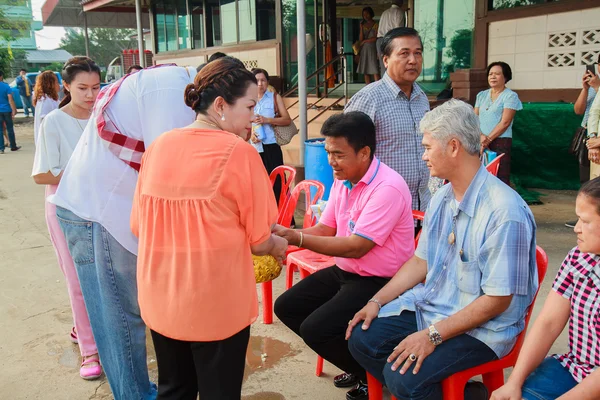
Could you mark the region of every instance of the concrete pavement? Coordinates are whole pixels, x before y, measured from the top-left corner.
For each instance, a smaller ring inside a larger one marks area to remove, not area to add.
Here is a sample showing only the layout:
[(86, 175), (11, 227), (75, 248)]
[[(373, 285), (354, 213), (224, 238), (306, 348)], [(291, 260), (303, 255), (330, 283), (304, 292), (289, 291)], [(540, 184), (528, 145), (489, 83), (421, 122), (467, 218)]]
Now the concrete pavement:
[[(0, 155), (0, 314), (0, 400), (41, 399), (73, 400), (88, 399), (112, 399), (106, 379), (87, 382), (78, 377), (79, 361), (78, 347), (69, 342), (68, 335), (73, 323), (64, 278), (58, 267), (44, 219), (44, 188), (35, 184), (30, 177), (34, 149), (33, 140), (33, 124), (31, 119), (16, 126), (18, 144), (23, 146), (21, 151)], [(259, 320), (252, 328), (252, 338), (247, 355), (247, 368), (243, 394), (243, 400), (312, 399), (316, 400), (345, 399), (345, 391), (333, 387), (330, 379), (340, 371), (329, 364), (325, 363), (325, 374), (318, 379), (314, 374), (316, 355), (277, 320), (271, 325), (263, 325)], [(563, 225), (565, 221), (574, 219), (574, 192), (544, 192), (544, 205), (532, 207), (538, 223), (538, 242), (549, 254), (550, 266), (534, 311), (534, 317), (540, 309), (562, 260), (575, 241), (572, 231)], [(156, 379), (156, 362), (149, 338), (148, 361), (152, 379)], [(274, 283), (274, 299), (284, 290), (284, 278), (280, 277)], [(566, 348), (566, 329), (553, 350), (562, 353)]]

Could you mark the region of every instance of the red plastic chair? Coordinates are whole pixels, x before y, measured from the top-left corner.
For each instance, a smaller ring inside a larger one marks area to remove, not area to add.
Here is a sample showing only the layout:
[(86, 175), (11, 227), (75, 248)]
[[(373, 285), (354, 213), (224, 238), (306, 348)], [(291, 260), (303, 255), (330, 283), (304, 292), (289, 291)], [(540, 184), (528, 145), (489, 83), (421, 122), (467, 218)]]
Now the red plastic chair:
[(281, 188), (278, 205), (278, 223), (281, 214), (284, 208), (286, 202), (290, 196), (291, 188), (295, 180), (296, 174), (296, 169), (290, 166), (282, 165), (277, 167), (271, 172), (270, 177), (271, 185), (274, 186), (277, 178), (279, 177), (281, 181)]
[[(313, 226), (315, 221), (310, 205), (313, 205), (322, 199), (325, 189), (324, 185), (320, 182), (312, 180), (304, 180), (294, 187), (290, 195), (286, 200), (284, 208), (280, 214), (279, 224), (289, 228), (300, 196), (304, 190), (305, 196), (306, 211), (305, 211), (303, 228), (307, 228)], [(272, 324), (273, 317), (272, 281), (262, 283), (263, 305), (263, 324)], [(286, 257), (292, 252), (302, 250), (296, 246), (288, 246), (286, 253)], [(315, 194), (311, 200), (311, 188), (316, 189)]]
[[(504, 384), (504, 369), (514, 367), (524, 341), (532, 310), (538, 293), (547, 271), (548, 263), (548, 258), (546, 253), (541, 247), (537, 246), (536, 251), (536, 258), (538, 273), (538, 289), (530, 306), (525, 317), (525, 326), (522, 332), (518, 335), (516, 343), (510, 353), (501, 359), (459, 372), (442, 381), (443, 400), (464, 400), (464, 388), (469, 379), (475, 376), (482, 375), (484, 384), (485, 384), (490, 394), (499, 388)], [(367, 379), (369, 390), (369, 400), (382, 400), (382, 384), (373, 376), (367, 373)], [(392, 400), (397, 400), (392, 395)]]
[[(300, 273), (300, 278), (302, 279), (318, 271), (335, 265), (334, 257), (324, 255), (308, 250), (301, 250), (289, 254), (287, 258), (286, 283), (286, 290), (292, 287), (293, 279), (293, 271), (297, 268)], [(323, 369), (324, 359), (318, 355), (315, 376), (321, 376)]]
[[(423, 221), (424, 219), (425, 213), (422, 211), (417, 210), (413, 210), (412, 212), (413, 218), (414, 220)], [(415, 237), (415, 250), (418, 245), (419, 239), (421, 234), (421, 230), (419, 230), (419, 231)]]
[(533, 301), (526, 314), (524, 330), (520, 333), (514, 346), (510, 353), (501, 359), (494, 361), (457, 373), (442, 381), (442, 385), (444, 396), (444, 400), (456, 400), (463, 399), (464, 395), (464, 388), (469, 379), (478, 375), (482, 375), (484, 384), (485, 384), (490, 394), (499, 388), (504, 384), (504, 375), (503, 371), (505, 368), (514, 367), (523, 344), (534, 304), (547, 271), (548, 263), (548, 258), (546, 253), (541, 247), (537, 246), (536, 251), (536, 259), (538, 271), (538, 290), (535, 295)]
[[(301, 279), (302, 279), (318, 271), (335, 265), (335, 261), (334, 257), (324, 255), (308, 250), (301, 250), (289, 254), (287, 258), (286, 283), (286, 290), (291, 288), (293, 281), (293, 273), (296, 268), (299, 270)], [(316, 369), (316, 376), (321, 376), (323, 369), (323, 358), (318, 355)], [(416, 210), (412, 210), (413, 219), (422, 221), (424, 218), (424, 212)], [(420, 231), (415, 240), (415, 246), (417, 245), (420, 234)]]
[(497, 176), (499, 170), (500, 162), (501, 158), (505, 155), (504, 154), (503, 152), (502, 154), (498, 155), (495, 159), (486, 166), (486, 168), (489, 172), (495, 176)]

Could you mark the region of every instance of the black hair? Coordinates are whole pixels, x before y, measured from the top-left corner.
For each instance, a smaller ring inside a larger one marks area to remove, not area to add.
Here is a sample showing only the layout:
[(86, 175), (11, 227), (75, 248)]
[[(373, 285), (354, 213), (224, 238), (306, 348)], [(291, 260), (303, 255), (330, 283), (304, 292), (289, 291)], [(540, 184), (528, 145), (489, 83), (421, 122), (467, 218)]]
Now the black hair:
[(597, 214), (600, 214), (600, 177), (598, 177), (588, 181), (582, 185), (579, 191), (578, 195), (583, 195), (587, 196), (596, 207)]
[(208, 109), (213, 103), (217, 97), (222, 97), (228, 104), (232, 105), (240, 98), (245, 96), (249, 85), (253, 83), (257, 83), (255, 76), (245, 68), (241, 61), (233, 57), (226, 56), (221, 58), (206, 65), (196, 76), (193, 84), (189, 84), (185, 89), (184, 97), (185, 103), (198, 114), (205, 114)]
[(20, 72), (27, 72), (27, 70), (23, 68), (18, 71)]
[(263, 74), (268, 82), (270, 78), (269, 79), (269, 75), (267, 71), (261, 68), (255, 68), (251, 71), (254, 76), (255, 76), (258, 74)]
[(208, 62), (209, 63), (223, 57), (224, 57), (228, 56), (224, 53), (222, 52), (218, 52), (214, 53), (209, 57)]
[(487, 75), (489, 75), (491, 69), (495, 66), (500, 66), (502, 70), (504, 78), (505, 78), (505, 83), (508, 83), (512, 78), (512, 71), (510, 67), (507, 63), (501, 61), (497, 61), (489, 64), (487, 68)]
[(324, 123), (321, 129), (321, 134), (326, 137), (344, 137), (357, 154), (363, 147), (369, 147), (371, 152), (370, 156), (372, 160), (376, 150), (376, 128), (371, 118), (365, 113), (358, 111), (354, 111), (335, 115), (328, 118)]
[(135, 70), (140, 71), (144, 68), (139, 65), (131, 65), (127, 70), (127, 75)]
[(412, 28), (406, 27), (399, 27), (391, 30), (385, 35), (382, 41), (380, 48), (381, 53), (386, 56), (390, 57), (393, 51), (393, 43), (394, 39), (402, 37), (414, 37), (418, 38), (421, 44), (421, 48), (423, 47), (423, 43), (418, 31)]
[(196, 69), (197, 73), (201, 71), (207, 64), (208, 63), (203, 63), (199, 65)]
[(0, 71), (0, 77), (3, 77), (4, 75), (4, 73), (1, 69)]
[[(83, 56), (77, 56), (68, 60), (64, 65), (61, 74), (63, 81), (69, 85), (80, 72), (97, 73), (101, 80), (101, 72), (98, 66), (91, 58)], [(65, 96), (59, 106), (61, 108), (67, 105), (71, 100), (71, 95), (65, 86), (63, 89)]]
[(371, 18), (374, 18), (375, 14), (373, 9), (370, 7), (365, 7), (362, 9), (361, 16), (365, 11), (368, 12)]

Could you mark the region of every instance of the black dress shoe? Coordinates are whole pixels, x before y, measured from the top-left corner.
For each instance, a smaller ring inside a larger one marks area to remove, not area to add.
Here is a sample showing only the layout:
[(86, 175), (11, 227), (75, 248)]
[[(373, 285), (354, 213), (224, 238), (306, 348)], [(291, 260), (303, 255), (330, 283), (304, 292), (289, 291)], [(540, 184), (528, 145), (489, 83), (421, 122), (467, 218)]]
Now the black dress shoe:
[(20, 147), (22, 146), (16, 146), (18, 147), (11, 148), (11, 151), (17, 151), (22, 148)]
[(368, 400), (369, 396), (368, 395), (368, 385), (361, 382), (359, 382), (355, 387), (346, 393), (346, 400)]
[(489, 397), (489, 393), (486, 386), (482, 382), (472, 381), (468, 381), (465, 387), (464, 396), (464, 400), (487, 400)]
[(355, 386), (358, 382), (359, 380), (357, 376), (353, 374), (344, 373), (337, 376), (335, 376), (333, 382), (334, 382), (334, 386), (340, 388), (347, 388)]

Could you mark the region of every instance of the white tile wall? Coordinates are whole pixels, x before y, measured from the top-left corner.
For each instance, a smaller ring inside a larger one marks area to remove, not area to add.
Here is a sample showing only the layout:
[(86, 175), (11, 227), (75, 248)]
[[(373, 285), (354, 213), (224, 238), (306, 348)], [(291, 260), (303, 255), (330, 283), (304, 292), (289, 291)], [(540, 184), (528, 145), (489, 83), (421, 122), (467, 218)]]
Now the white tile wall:
[(501, 21), (490, 25), (489, 30), (489, 37), (491, 38), (511, 36), (516, 36), (516, 20), (509, 20), (507, 21)]
[(501, 54), (511, 54), (515, 53), (515, 36), (506, 36), (508, 37), (489, 38), (488, 45), (488, 52), (489, 56)]
[(538, 33), (534, 34), (517, 35), (516, 40), (516, 54), (539, 52), (545, 49), (546, 45), (547, 38), (547, 34), (543, 33)]
[[(511, 66), (513, 73), (513, 80), (507, 85), (513, 89), (538, 89), (581, 88), (581, 78), (587, 62), (584, 58), (588, 53), (593, 52), (588, 58), (595, 58), (600, 49), (600, 7), (596, 8), (506, 21), (494, 22), (489, 25), (488, 54), (488, 62), (499, 61), (505, 61)], [(561, 54), (574, 54), (573, 65), (561, 65), (560, 62), (548, 63), (549, 57), (560, 55), (554, 59), (567, 60)], [(598, 31), (591, 41), (584, 42), (584, 31)], [(552, 47), (549, 42), (552, 34), (556, 36), (555, 43)]]
[[(524, 72), (531, 71), (539, 71), (543, 70), (544, 66), (544, 51), (536, 51), (538, 52), (521, 53), (513, 55), (515, 60), (513, 64), (508, 64), (516, 71), (520, 71)], [(542, 48), (537, 50), (544, 50)], [(505, 60), (505, 62), (509, 62)]]
[(526, 18), (516, 20), (516, 35), (525, 35), (537, 33), (545, 33), (547, 26), (547, 15), (545, 15), (536, 17)]

